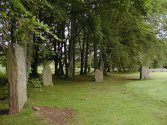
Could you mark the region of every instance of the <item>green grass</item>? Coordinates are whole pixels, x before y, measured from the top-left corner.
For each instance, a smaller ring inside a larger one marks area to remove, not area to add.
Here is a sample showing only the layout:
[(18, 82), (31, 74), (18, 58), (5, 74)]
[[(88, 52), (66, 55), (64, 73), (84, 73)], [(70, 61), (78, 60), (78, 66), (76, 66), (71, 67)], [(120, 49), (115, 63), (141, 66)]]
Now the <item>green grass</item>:
[[(135, 73), (131, 74), (113, 74), (106, 77), (103, 83), (94, 83), (93, 81), (85, 80), (89, 77), (77, 77), (77, 80), (73, 81), (54, 81), (55, 85), (52, 87), (45, 87), (41, 90), (32, 89), (28, 89), (28, 101), (25, 106), (23, 110), (19, 113), (15, 115), (0, 115), (0, 125), (48, 125), (47, 121), (42, 120), (37, 117), (35, 112), (31, 109), (33, 105), (40, 106), (46, 106), (62, 108), (71, 108), (77, 110), (77, 114), (75, 117), (76, 121), (77, 122), (73, 124), (86, 125), (167, 125), (167, 73), (150, 73), (150, 80), (137, 80), (139, 75), (140, 74)], [(0, 109), (7, 109), (7, 100), (0, 100)], [(4, 87), (0, 85), (0, 98), (3, 94), (2, 91)]]

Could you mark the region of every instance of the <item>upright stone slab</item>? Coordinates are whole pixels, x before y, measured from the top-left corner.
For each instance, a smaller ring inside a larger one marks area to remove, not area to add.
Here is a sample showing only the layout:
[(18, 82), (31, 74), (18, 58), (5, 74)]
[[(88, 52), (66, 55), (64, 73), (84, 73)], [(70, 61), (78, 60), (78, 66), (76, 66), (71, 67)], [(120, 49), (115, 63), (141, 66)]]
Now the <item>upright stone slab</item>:
[(103, 80), (103, 72), (101, 70), (97, 69), (96, 68), (95, 75), (95, 82), (102, 82)]
[(42, 74), (43, 74), (43, 85), (46, 86), (53, 85), (52, 77), (52, 73), (49, 63), (46, 63), (44, 66)]
[(16, 44), (12, 44), (14, 45), (10, 45), (7, 51), (7, 74), (9, 90), (9, 113), (12, 114), (20, 112), (24, 105), (27, 100), (27, 87), (26, 70), (26, 66), (25, 49), (20, 46)]
[(148, 79), (149, 77), (149, 68), (144, 66), (141, 66), (140, 73), (140, 77), (141, 81), (143, 79)]

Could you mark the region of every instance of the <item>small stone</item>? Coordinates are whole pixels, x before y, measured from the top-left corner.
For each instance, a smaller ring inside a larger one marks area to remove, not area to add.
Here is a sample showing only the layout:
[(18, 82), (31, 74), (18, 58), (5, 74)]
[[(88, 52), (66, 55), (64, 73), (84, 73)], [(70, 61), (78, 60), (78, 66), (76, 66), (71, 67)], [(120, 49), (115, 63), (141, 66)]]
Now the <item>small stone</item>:
[(32, 110), (36, 111), (40, 111), (41, 110), (40, 107), (34, 106), (33, 105)]
[(140, 79), (148, 79), (149, 77), (149, 68), (144, 66), (142, 66), (140, 70)]
[(49, 85), (53, 86), (52, 75), (52, 73), (49, 63), (46, 63), (44, 66), (42, 74), (43, 74), (43, 85), (45, 86), (49, 86)]
[(96, 68), (95, 75), (95, 82), (102, 82), (103, 80), (103, 72), (101, 70), (97, 69)]

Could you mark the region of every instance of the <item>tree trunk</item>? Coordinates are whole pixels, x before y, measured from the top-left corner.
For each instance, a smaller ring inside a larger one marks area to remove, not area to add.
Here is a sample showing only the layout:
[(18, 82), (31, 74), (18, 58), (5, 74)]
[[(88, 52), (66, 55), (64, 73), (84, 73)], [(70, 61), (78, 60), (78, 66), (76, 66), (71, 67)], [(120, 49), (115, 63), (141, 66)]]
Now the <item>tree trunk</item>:
[[(84, 49), (82, 47), (81, 53), (81, 57), (80, 70), (80, 75), (83, 75), (84, 73)], [(83, 47), (84, 47), (84, 46), (83, 45)]]
[(98, 64), (97, 53), (97, 42), (95, 36), (95, 32), (94, 34), (94, 71), (98, 68)]
[(28, 80), (31, 68), (32, 61), (33, 57), (33, 47), (34, 49), (33, 38), (34, 36), (31, 34), (29, 34), (30, 41), (27, 42), (26, 47), (26, 63), (27, 69), (26, 70), (27, 76), (27, 80)]
[(68, 62), (67, 49), (67, 43), (65, 41), (64, 46), (64, 52), (65, 58), (64, 56), (65, 69), (65, 79), (69, 78), (68, 77)]
[(73, 61), (74, 61), (73, 58), (74, 54), (73, 56), (73, 49), (72, 51), (73, 47), (73, 42), (74, 41), (70, 40), (69, 47), (69, 54), (68, 55), (69, 59), (67, 60), (69, 60), (68, 73), (70, 79), (73, 79), (73, 75), (74, 77), (73, 72), (73, 66), (74, 68)]
[[(39, 58), (38, 54), (39, 50), (39, 46), (38, 45), (34, 45), (33, 59), (32, 61), (31, 68), (31, 77), (36, 77), (34, 78), (38, 77), (38, 68)], [(33, 39), (34, 41), (35, 44), (35, 34)]]
[(54, 74), (56, 77), (57, 73), (58, 62), (57, 49), (57, 42), (55, 40), (54, 43), (53, 42), (55, 56), (53, 57), (54, 63)]
[[(64, 70), (63, 69), (64, 65), (62, 61), (63, 57), (63, 53), (64, 43), (61, 42), (60, 44), (59, 53), (60, 51), (59, 64), (59, 75), (61, 79), (64, 74)], [(61, 32), (60, 36), (61, 34), (61, 37), (64, 41), (65, 37), (65, 23), (62, 23), (60, 28), (61, 30), (60, 34)]]
[[(58, 64), (57, 77), (60, 78), (61, 78), (61, 69), (60, 71), (61, 67), (61, 53), (60, 55), (61, 51), (61, 45), (59, 40), (58, 43)], [(60, 32), (59, 30), (58, 32)]]
[(100, 70), (103, 71), (104, 71), (104, 49), (101, 49), (100, 54)]
[(86, 40), (85, 39), (85, 30), (84, 28), (84, 33), (83, 42), (81, 48), (81, 60), (80, 71), (80, 75), (83, 75), (84, 73), (84, 58), (85, 44)]
[(86, 48), (85, 59), (85, 63), (84, 74), (87, 74), (88, 70), (88, 58), (89, 50), (88, 52), (89, 46), (88, 40), (86, 40)]
[(17, 43), (16, 38), (16, 19), (14, 18), (12, 18), (11, 23), (11, 43)]
[(70, 79), (74, 79), (75, 73), (75, 37), (74, 39), (75, 33), (75, 19), (73, 14), (71, 21), (71, 38), (69, 42), (69, 68), (68, 66), (69, 70), (68, 68), (68, 74)]
[(31, 72), (32, 72), (31, 76), (36, 78), (37, 76), (38, 78), (38, 55), (37, 54), (38, 50), (35, 46), (35, 51), (32, 64), (31, 67)]

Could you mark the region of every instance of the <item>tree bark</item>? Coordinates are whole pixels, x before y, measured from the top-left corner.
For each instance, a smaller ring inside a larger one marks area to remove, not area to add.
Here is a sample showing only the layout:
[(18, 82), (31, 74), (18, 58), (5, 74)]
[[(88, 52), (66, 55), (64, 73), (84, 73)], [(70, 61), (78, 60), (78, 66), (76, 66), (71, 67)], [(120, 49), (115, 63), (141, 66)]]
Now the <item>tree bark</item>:
[(30, 41), (27, 42), (26, 47), (26, 62), (27, 70), (26, 68), (27, 76), (27, 80), (28, 80), (31, 68), (32, 61), (33, 57), (33, 47), (34, 49), (33, 39), (34, 35), (30, 33), (29, 35)]
[[(34, 78), (38, 77), (38, 70), (39, 56), (38, 54), (39, 50), (39, 46), (38, 45), (34, 45), (33, 59), (32, 61), (31, 68), (31, 77), (36, 77)], [(35, 34), (33, 39), (34, 41), (35, 44)]]
[(16, 38), (16, 20), (14, 16), (11, 21), (11, 41), (12, 45), (13, 43), (17, 43)]
[(89, 48), (89, 44), (87, 39), (86, 42), (86, 46), (85, 59), (85, 63), (84, 74), (87, 74), (88, 70), (88, 60)]
[(95, 32), (94, 34), (94, 71), (98, 68), (98, 64), (97, 53), (97, 42), (95, 36)]
[(85, 37), (85, 28), (84, 30), (83, 34), (84, 32), (83, 42), (81, 48), (81, 60), (80, 71), (80, 75), (83, 75), (84, 73), (84, 58), (85, 44), (85, 40), (86, 42)]
[(67, 43), (65, 41), (64, 46), (64, 52), (65, 58), (64, 56), (65, 69), (65, 79), (69, 78), (68, 77), (68, 62), (67, 49)]
[(104, 71), (104, 49), (101, 49), (100, 54), (100, 70), (103, 71)]
[(68, 66), (69, 70), (68, 68), (68, 74), (70, 79), (74, 79), (75, 75), (75, 37), (74, 39), (75, 33), (75, 19), (73, 14), (71, 21), (71, 38), (69, 42), (69, 68)]
[(57, 42), (55, 40), (54, 43), (53, 42), (55, 56), (53, 57), (54, 63), (54, 74), (56, 77), (57, 73), (58, 62), (57, 49)]

